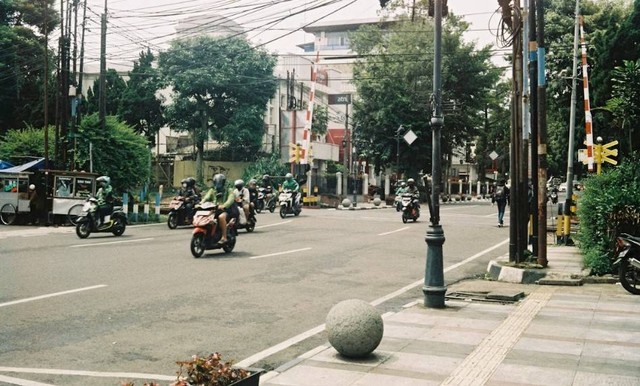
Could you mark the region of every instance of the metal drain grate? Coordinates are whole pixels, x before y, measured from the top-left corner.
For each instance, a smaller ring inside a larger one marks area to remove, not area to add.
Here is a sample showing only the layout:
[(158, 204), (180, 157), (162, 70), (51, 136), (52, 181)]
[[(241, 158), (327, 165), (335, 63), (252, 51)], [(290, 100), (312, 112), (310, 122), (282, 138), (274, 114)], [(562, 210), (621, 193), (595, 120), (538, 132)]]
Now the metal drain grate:
[(494, 303), (502, 303), (509, 304), (517, 302), (525, 296), (524, 292), (461, 292), (452, 292), (445, 295), (446, 300), (454, 300), (483, 302)]

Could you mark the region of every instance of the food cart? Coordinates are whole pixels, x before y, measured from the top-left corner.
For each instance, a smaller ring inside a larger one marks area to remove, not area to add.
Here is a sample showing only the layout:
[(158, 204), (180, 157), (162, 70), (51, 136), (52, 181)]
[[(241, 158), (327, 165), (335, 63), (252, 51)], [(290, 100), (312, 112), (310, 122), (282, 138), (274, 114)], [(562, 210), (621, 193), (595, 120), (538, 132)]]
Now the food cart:
[(55, 223), (63, 223), (67, 221), (74, 225), (76, 218), (82, 213), (82, 209), (85, 199), (95, 195), (97, 174), (85, 172), (54, 170), (43, 170), (38, 173), (44, 174), (46, 183), (48, 187), (47, 192), (47, 208), (49, 215), (49, 221)]
[(30, 211), (28, 192), (28, 187), (33, 173), (29, 172), (11, 170), (8, 169), (4, 170), (0, 170), (0, 223), (7, 225), (12, 225), (20, 214), (28, 214)]

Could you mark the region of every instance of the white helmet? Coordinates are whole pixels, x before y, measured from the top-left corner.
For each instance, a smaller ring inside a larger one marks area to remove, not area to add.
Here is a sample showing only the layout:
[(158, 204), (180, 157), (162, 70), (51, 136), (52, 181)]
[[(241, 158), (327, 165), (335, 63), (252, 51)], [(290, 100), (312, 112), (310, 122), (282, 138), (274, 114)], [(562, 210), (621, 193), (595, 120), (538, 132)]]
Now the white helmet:
[(29, 186), (29, 190), (33, 190), (32, 191), (36, 189), (34, 188), (36, 188), (34, 184), (30, 184)]

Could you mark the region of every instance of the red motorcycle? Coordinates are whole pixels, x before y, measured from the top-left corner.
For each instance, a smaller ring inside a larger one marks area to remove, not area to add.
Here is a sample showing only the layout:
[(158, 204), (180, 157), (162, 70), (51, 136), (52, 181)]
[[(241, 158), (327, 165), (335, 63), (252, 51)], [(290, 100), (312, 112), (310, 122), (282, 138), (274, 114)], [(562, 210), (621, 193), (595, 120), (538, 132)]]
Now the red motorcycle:
[(212, 203), (208, 202), (201, 205), (195, 213), (193, 221), (194, 228), (190, 247), (192, 255), (196, 258), (201, 257), (206, 250), (222, 249), (227, 253), (232, 252), (235, 246), (237, 233), (236, 224), (236, 218), (227, 219), (227, 242), (222, 244), (218, 243), (222, 236), (222, 230), (218, 225), (218, 221), (215, 217), (217, 207)]

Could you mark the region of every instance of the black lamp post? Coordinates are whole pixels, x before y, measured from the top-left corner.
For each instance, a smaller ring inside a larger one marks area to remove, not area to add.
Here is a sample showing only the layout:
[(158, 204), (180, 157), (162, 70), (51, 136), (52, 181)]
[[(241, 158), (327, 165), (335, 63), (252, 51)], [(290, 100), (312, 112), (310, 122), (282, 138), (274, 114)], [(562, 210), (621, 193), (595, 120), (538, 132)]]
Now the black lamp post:
[(424, 296), (424, 306), (431, 308), (444, 308), (446, 288), (444, 281), (443, 259), (442, 246), (445, 240), (443, 229), (439, 222), (439, 209), (440, 189), (442, 173), (441, 160), (441, 131), (444, 121), (441, 105), (441, 55), (442, 13), (442, 0), (434, 0), (434, 18), (435, 22), (434, 37), (434, 66), (433, 89), (433, 109), (431, 121), (432, 131), (432, 189), (431, 224), (427, 231), (425, 240), (428, 246), (423, 290)]

